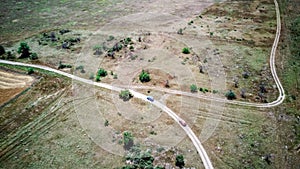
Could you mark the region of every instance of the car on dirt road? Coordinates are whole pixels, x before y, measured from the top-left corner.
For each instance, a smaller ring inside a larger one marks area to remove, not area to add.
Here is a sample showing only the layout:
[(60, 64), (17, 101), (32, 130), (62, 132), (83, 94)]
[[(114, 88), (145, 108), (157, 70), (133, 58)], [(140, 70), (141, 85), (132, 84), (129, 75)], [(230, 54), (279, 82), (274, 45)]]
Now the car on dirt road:
[(147, 100), (151, 101), (152, 103), (154, 100), (155, 99), (151, 96), (147, 96)]
[(187, 126), (186, 122), (182, 120), (179, 120), (179, 122), (183, 127)]

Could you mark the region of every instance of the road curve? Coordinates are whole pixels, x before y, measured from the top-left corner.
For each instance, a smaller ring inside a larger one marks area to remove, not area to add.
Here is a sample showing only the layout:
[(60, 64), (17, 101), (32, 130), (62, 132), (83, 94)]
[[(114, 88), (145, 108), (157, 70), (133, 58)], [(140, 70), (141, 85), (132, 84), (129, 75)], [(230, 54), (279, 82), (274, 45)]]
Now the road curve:
[[(212, 163), (211, 162), (205, 150), (199, 140), (194, 133), (188, 126), (184, 126), (180, 125), (179, 120), (183, 120), (175, 114), (173, 111), (161, 103), (157, 101), (153, 101), (155, 102), (150, 102), (151, 103), (164, 111), (171, 117), (182, 127), (193, 143), (197, 150), (199, 154), (205, 168), (208, 169), (213, 169)], [(119, 87), (113, 86), (105, 83), (97, 82), (79, 77), (62, 71), (45, 66), (39, 65), (35, 65), (17, 62), (8, 61), (4, 60), (0, 60), (0, 63), (8, 64), (10, 65), (23, 66), (41, 69), (56, 73), (72, 79), (77, 81), (107, 89), (119, 92), (125, 89)], [(139, 98), (145, 101), (149, 102), (147, 99), (147, 96), (141, 93), (139, 93), (130, 89), (130, 92), (135, 96), (133, 97)]]
[[(234, 104), (247, 106), (260, 107), (271, 107), (276, 106), (282, 103), (285, 97), (285, 93), (282, 85), (277, 75), (275, 63), (275, 57), (280, 35), (281, 27), (280, 14), (278, 4), (276, 0), (274, 0), (275, 8), (276, 9), (277, 27), (275, 39), (272, 48), (270, 55), (270, 65), (271, 71), (277, 87), (279, 91), (278, 99), (270, 103), (252, 103), (237, 101), (230, 101), (225, 99), (209, 97), (210, 96), (204, 96), (196, 95), (191, 93), (174, 90), (166, 89), (162, 89), (160, 90), (169, 93), (178, 94), (205, 99), (212, 100)], [(193, 143), (197, 150), (199, 154), (205, 168), (208, 169), (213, 169), (212, 164), (206, 152), (201, 143), (189, 126), (183, 126), (178, 122), (182, 119), (166, 106), (161, 103), (157, 101), (152, 102), (151, 103), (164, 111), (178, 123), (183, 129), (187, 134)], [(0, 62), (5, 64), (23, 66), (41, 69), (56, 73), (84, 83), (120, 92), (123, 88), (99, 82), (95, 82), (91, 80), (86, 79), (55, 69), (46, 66), (29, 64), (4, 60), (0, 60)], [(148, 102), (147, 96), (130, 89), (130, 91), (134, 96)], [(134, 87), (137, 88), (144, 88), (142, 87)], [(157, 89), (156, 87), (152, 89)]]

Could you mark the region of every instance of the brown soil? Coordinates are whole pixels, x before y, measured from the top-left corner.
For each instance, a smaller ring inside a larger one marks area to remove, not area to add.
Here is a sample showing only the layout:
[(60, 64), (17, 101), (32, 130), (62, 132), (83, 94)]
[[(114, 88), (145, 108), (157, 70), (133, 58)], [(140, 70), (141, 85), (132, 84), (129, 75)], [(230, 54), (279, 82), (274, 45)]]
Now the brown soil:
[(1, 92), (0, 101), (0, 105), (7, 102), (8, 101), (13, 98), (24, 90), (32, 84), (34, 80), (34, 78), (30, 76), (18, 74), (16, 73), (7, 72), (2, 70), (0, 70), (0, 76), (1, 74), (0, 81), (0, 94)]

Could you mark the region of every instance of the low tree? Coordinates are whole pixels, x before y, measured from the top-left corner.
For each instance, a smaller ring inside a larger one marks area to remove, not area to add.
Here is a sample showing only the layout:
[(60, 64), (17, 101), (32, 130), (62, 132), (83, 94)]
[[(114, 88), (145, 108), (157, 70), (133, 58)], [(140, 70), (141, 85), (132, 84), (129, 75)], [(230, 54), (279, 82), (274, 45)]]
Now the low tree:
[(148, 73), (143, 70), (142, 71), (140, 75), (139, 74), (139, 79), (142, 83), (146, 82), (149, 82), (151, 79), (149, 73)]
[(182, 49), (182, 53), (187, 54), (191, 53), (190, 52), (190, 49), (186, 47)]
[(30, 55), (30, 48), (26, 42), (21, 42), (17, 52), (22, 55), (18, 58), (28, 58)]
[(236, 99), (236, 97), (235, 93), (231, 90), (229, 90), (225, 95), (229, 101), (230, 100)]
[(122, 101), (127, 101), (131, 99), (133, 96), (130, 92), (129, 90), (122, 90), (119, 95), (120, 99), (124, 100)]
[(0, 56), (4, 54), (5, 54), (5, 50), (3, 46), (1, 44), (0, 47)]
[(175, 165), (179, 167), (179, 168), (183, 168), (185, 164), (183, 155), (178, 155), (177, 154), (176, 159)]
[(191, 92), (194, 93), (198, 91), (198, 89), (196, 85), (194, 84), (193, 83), (190, 87)]

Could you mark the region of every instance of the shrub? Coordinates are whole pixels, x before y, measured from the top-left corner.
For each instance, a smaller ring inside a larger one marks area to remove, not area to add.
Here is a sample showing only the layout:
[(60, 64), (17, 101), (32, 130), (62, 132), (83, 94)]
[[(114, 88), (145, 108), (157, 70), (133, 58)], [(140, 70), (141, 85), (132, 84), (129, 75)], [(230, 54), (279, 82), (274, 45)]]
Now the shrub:
[(134, 145), (133, 136), (130, 132), (126, 131), (123, 133), (123, 137), (124, 149), (126, 150), (130, 150), (133, 145)]
[(99, 75), (101, 77), (105, 77), (107, 75), (107, 71), (102, 68), (100, 68), (97, 73), (97, 75)]
[(177, 32), (177, 34), (183, 35), (183, 29), (181, 27)]
[(89, 79), (94, 79), (94, 74), (92, 72), (89, 77)]
[(96, 75), (95, 81), (97, 82), (101, 81), (100, 76), (98, 75)]
[(182, 49), (182, 53), (187, 54), (191, 53), (190, 52), (190, 49), (186, 47)]
[(198, 89), (196, 85), (194, 84), (193, 83), (190, 87), (191, 92), (193, 93), (197, 92)]
[(34, 69), (30, 67), (30, 68), (27, 69), (27, 74), (29, 74), (29, 75), (33, 73), (34, 73)]
[(230, 100), (236, 99), (236, 97), (235, 93), (231, 90), (229, 90), (225, 95), (229, 101)]
[(31, 59), (29, 60), (37, 60), (38, 59), (38, 55), (35, 53), (31, 53), (29, 58)]
[(22, 55), (19, 57), (21, 58), (28, 58), (30, 55), (30, 48), (26, 42), (21, 42), (17, 52)]
[(107, 127), (109, 125), (109, 121), (107, 120), (105, 120), (104, 126)]
[(184, 160), (184, 159), (183, 155), (178, 155), (177, 154), (176, 159), (175, 165), (179, 167), (180, 168), (181, 168), (185, 165)]
[(119, 95), (120, 99), (124, 100), (122, 101), (127, 101), (131, 99), (133, 96), (130, 92), (129, 90), (122, 90)]
[(143, 70), (142, 71), (140, 75), (139, 74), (139, 79), (142, 83), (147, 82), (149, 82), (151, 80), (150, 77), (149, 73), (148, 73)]
[(131, 45), (129, 48), (132, 52), (134, 49), (135, 48)]
[(0, 47), (0, 55), (1, 55), (5, 54), (5, 50), (3, 46), (1, 44)]

